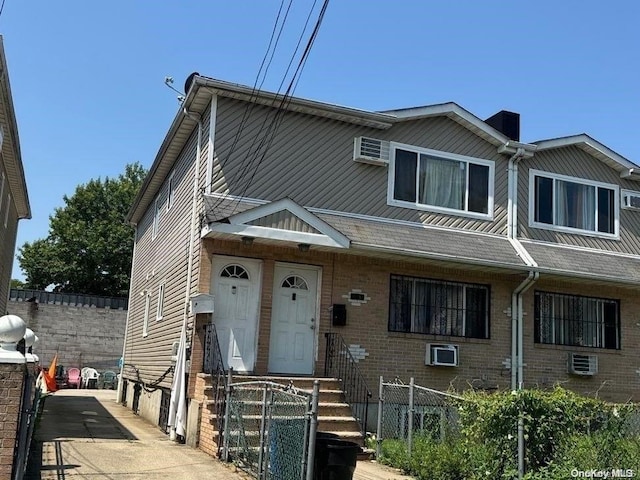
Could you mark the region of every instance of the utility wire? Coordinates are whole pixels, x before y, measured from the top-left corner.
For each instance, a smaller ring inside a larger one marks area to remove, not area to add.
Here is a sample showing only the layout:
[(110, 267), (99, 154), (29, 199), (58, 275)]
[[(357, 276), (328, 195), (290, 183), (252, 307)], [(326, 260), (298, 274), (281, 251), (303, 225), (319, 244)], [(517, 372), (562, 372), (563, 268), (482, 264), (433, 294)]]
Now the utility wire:
[(2, 0), (2, 4), (0, 6), (0, 18), (1, 16), (5, 5), (5, 1), (7, 0)]

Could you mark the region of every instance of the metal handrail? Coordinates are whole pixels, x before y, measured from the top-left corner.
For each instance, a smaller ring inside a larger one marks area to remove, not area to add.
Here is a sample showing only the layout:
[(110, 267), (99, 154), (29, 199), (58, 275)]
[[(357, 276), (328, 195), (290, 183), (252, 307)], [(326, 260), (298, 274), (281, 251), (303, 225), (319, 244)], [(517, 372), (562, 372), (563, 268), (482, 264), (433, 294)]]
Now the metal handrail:
[(214, 408), (216, 417), (216, 421), (218, 454), (222, 453), (223, 441), (223, 436), (225, 415), (227, 378), (225, 372), (221, 351), (215, 326), (212, 322), (205, 326), (205, 343), (203, 365), (203, 372), (211, 375), (214, 400)]
[(326, 343), (325, 376), (337, 378), (340, 382), (346, 401), (351, 407), (354, 418), (358, 421), (362, 435), (366, 433), (369, 400), (372, 396), (372, 392), (368, 387), (363, 376), (358, 368), (357, 363), (343, 339), (338, 333), (329, 332), (325, 333)]

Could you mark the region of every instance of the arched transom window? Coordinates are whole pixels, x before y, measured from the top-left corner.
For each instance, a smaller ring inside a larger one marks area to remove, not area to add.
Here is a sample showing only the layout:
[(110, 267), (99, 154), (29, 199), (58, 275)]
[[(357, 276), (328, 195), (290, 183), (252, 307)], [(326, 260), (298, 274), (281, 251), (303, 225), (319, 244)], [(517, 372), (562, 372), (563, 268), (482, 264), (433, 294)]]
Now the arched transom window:
[(220, 275), (221, 277), (228, 278), (249, 279), (249, 275), (246, 269), (240, 265), (236, 264), (232, 264), (225, 267), (222, 271)]
[(295, 275), (291, 275), (283, 280), (281, 287), (284, 288), (290, 288), (304, 290), (308, 290), (308, 286), (306, 281), (302, 277)]

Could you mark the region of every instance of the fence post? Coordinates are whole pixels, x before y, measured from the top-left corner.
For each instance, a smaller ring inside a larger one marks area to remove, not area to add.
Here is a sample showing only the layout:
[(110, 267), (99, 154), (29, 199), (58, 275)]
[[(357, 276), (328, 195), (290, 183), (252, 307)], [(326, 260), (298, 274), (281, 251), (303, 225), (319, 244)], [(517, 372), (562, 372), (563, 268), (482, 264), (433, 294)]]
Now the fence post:
[(232, 381), (232, 368), (230, 367), (228, 371), (227, 382), (225, 386), (226, 392), (225, 391), (226, 400), (225, 405), (224, 422), (223, 445), (223, 460), (228, 463), (229, 451), (229, 440), (230, 418), (230, 413), (231, 397), (232, 389), (231, 385)]
[(380, 376), (379, 385), (379, 391), (378, 414), (377, 424), (376, 439), (376, 459), (380, 459), (380, 454), (382, 438), (382, 425), (383, 415), (384, 393), (383, 376)]
[(315, 380), (313, 386), (310, 417), (309, 437), (307, 461), (306, 480), (313, 480), (315, 467), (315, 452), (317, 428), (318, 420), (317, 421), (318, 413), (319, 389), (320, 380)]
[(409, 394), (409, 407), (408, 430), (407, 440), (408, 442), (408, 453), (411, 457), (412, 449), (413, 430), (414, 416), (414, 377), (410, 377)]
[(265, 442), (266, 434), (265, 430), (266, 426), (267, 393), (267, 392), (268, 384), (264, 384), (263, 395), (261, 409), (261, 421), (259, 435), (259, 447), (258, 470), (258, 479), (266, 478), (266, 474), (263, 478), (263, 476), (265, 473)]
[(265, 412), (266, 414), (266, 418), (265, 431), (267, 435), (267, 440), (264, 446), (265, 453), (263, 463), (264, 461), (264, 467), (261, 466), (264, 475), (263, 479), (265, 480), (269, 477), (268, 473), (269, 467), (269, 458), (270, 442), (269, 438), (272, 426), (273, 404), (273, 390), (270, 384), (266, 384), (266, 408)]

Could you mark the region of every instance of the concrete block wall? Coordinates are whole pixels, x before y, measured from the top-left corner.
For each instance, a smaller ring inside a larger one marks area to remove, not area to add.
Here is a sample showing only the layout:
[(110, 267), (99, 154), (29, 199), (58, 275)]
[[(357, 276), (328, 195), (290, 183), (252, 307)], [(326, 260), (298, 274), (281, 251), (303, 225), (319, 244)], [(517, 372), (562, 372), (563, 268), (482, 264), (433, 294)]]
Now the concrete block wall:
[(58, 351), (58, 365), (81, 368), (87, 366), (102, 370), (111, 370), (118, 371), (118, 362), (122, 354), (127, 315), (127, 311), (104, 308), (37, 303), (11, 300), (7, 307), (9, 313), (18, 315), (24, 320), (28, 327), (34, 331), (39, 340), (34, 349), (34, 353), (38, 354), (41, 366), (48, 366)]

